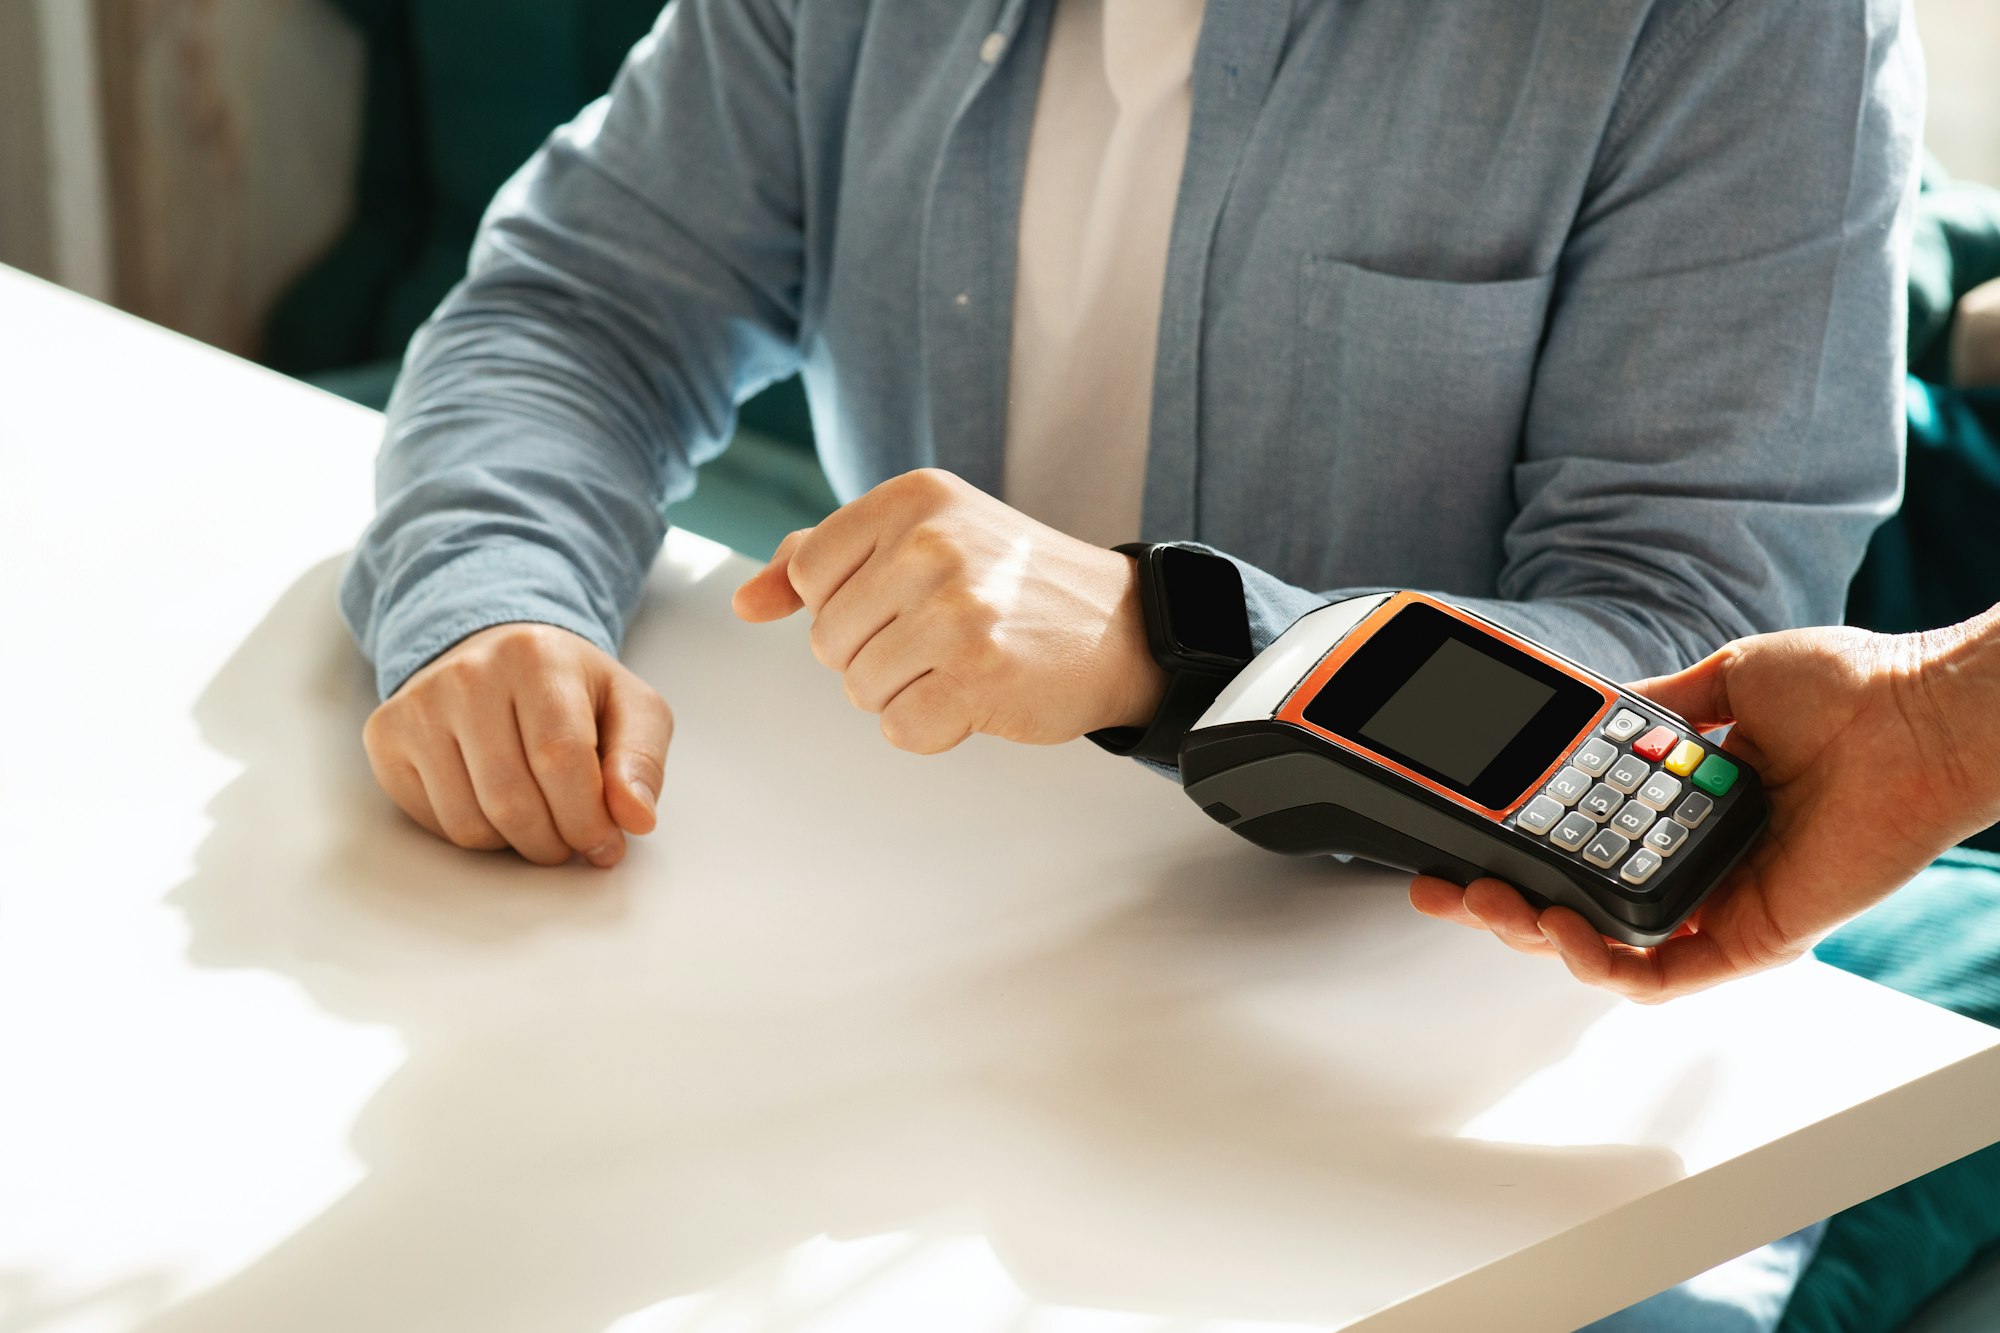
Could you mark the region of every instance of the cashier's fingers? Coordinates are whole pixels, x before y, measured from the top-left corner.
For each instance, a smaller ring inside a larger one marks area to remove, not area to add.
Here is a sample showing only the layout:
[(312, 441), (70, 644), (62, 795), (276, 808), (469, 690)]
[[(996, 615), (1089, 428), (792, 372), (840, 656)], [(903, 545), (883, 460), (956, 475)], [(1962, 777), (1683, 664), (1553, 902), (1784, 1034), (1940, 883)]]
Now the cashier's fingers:
[(1422, 914), (1482, 931), (1487, 929), (1486, 925), (1465, 906), (1466, 889), (1462, 886), (1433, 876), (1417, 876), (1412, 881), (1410, 888), (1410, 900), (1413, 908)]
[(1637, 1003), (1656, 1004), (1705, 989), (1736, 974), (1716, 938), (1698, 933), (1679, 933), (1656, 947), (1638, 948), (1604, 938), (1578, 913), (1566, 907), (1551, 907), (1540, 915), (1540, 929), (1576, 979), (1609, 990)]
[(1511, 886), (1497, 879), (1483, 878), (1474, 881), (1467, 887), (1464, 898), (1465, 907), (1504, 943), (1521, 952), (1545, 955), (1554, 952), (1554, 947), (1539, 926), (1536, 910)]
[(1413, 907), (1420, 913), (1490, 934), (1517, 951), (1545, 956), (1555, 951), (1536, 926), (1534, 911), (1511, 886), (1494, 879), (1480, 879), (1467, 888), (1436, 877), (1418, 876), (1412, 882), (1409, 895)]
[(1733, 720), (1728, 688), (1729, 669), (1737, 656), (1734, 644), (1720, 649), (1701, 661), (1679, 672), (1634, 683), (1630, 687), (1633, 693), (1649, 699), (1678, 714), (1699, 729), (1705, 730), (1724, 725)]

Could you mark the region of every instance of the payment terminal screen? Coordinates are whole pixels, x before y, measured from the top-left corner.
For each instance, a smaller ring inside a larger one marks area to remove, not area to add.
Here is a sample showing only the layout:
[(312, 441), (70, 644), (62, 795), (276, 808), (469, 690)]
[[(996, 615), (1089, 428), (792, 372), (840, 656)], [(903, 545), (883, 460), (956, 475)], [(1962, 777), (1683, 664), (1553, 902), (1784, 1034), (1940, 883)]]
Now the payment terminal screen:
[(1487, 809), (1501, 810), (1520, 797), (1572, 743), (1605, 703), (1605, 696), (1587, 681), (1520, 650), (1476, 626), (1423, 603), (1406, 606), (1358, 648), (1304, 707), (1303, 720), (1408, 768)]
[(1455, 639), (1447, 639), (1360, 728), (1361, 735), (1469, 787), (1555, 695), (1556, 690)]

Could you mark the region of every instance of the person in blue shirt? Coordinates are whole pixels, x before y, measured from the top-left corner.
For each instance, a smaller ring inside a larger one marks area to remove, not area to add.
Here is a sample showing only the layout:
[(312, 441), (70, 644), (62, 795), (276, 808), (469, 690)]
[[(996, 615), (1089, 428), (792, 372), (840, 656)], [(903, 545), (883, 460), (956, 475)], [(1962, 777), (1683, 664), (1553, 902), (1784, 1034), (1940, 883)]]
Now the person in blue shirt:
[[(378, 781), (411, 818), (458, 845), (610, 866), (656, 821), (673, 725), (665, 698), (615, 659), (672, 504), (731, 437), (736, 405), (773, 380), (802, 373), (838, 514), (792, 539), (736, 596), (745, 618), (812, 617), (812, 649), (897, 746), (931, 753), (977, 732), (1042, 744), (1149, 718), (1159, 693), (1120, 539), (1198, 541), (1238, 561), (1258, 649), (1322, 601), (1381, 586), (1437, 590), (1618, 680), (1661, 673), (1757, 632), (1835, 620), (1867, 539), (1900, 495), (1906, 246), (1921, 116), (1922, 64), (1902, 0), (1407, 0), (1177, 0), (1154, 15), (1115, 0), (678, 0), (601, 101), (555, 135), (493, 202), (464, 279), (411, 346), (378, 471), (379, 510), (347, 572), (341, 600), (384, 698), (363, 737)], [(1517, 918), (1503, 885), (1417, 888), (1421, 906), (1564, 956), (1581, 974), (1643, 995), (1721, 974), (1686, 944), (1638, 960)], [(1617, 1315), (1605, 1329), (1771, 1328), (1811, 1232), (1752, 1256), (1718, 1300), (1691, 1285)], [(1077, 358), (1130, 408), (1090, 416), (1090, 374), (1068, 400), (1095, 426), (1016, 439)], [(1779, 902), (1777, 868), (1739, 900), (1745, 944), (1722, 969), (1772, 962), (1795, 945), (1752, 929)], [(1087, 294), (1098, 261), (1122, 276), (1060, 347), (1035, 341), (1048, 299)], [(1103, 208), (1117, 226), (1082, 230), (1070, 271), (1050, 268), (1050, 220)], [(1810, 813), (1812, 785), (1760, 750), (1784, 819)], [(1675, 695), (1700, 719), (1750, 712), (1748, 666), (1721, 701)], [(1801, 938), (1823, 923), (1810, 912), (1783, 919)]]
[[(1905, 234), (1919, 137), (1922, 65), (1900, 0), (1476, 0), (1378, 5), (1309, 0), (1206, 0), (1181, 81), (1186, 127), (1162, 237), (1141, 460), (1111, 475), (1136, 501), (1117, 537), (1199, 541), (1238, 560), (1260, 648), (1306, 608), (1362, 588), (1408, 585), (1442, 592), (1617, 679), (1666, 671), (1746, 633), (1833, 620), (1867, 537), (1899, 495)], [(341, 600), (385, 698), (364, 736), (378, 780), (414, 820), (462, 845), (609, 866), (655, 819), (672, 725), (666, 700), (614, 658), (672, 503), (730, 437), (735, 404), (777, 377), (803, 372), (825, 469), (847, 508), (788, 544), (737, 601), (751, 619), (810, 613), (814, 649), (898, 745), (933, 752), (978, 731), (1039, 744), (1146, 717), (1157, 694), (1125, 556), (1023, 510), (1008, 481), (1024, 201), (1046, 64), (1079, 0), (681, 0), (636, 50), (608, 96), (554, 136), (494, 201), (461, 284), (415, 340), (389, 414), (376, 517), (348, 570)], [(1084, 478), (1103, 440), (1042, 439), (1044, 491)]]

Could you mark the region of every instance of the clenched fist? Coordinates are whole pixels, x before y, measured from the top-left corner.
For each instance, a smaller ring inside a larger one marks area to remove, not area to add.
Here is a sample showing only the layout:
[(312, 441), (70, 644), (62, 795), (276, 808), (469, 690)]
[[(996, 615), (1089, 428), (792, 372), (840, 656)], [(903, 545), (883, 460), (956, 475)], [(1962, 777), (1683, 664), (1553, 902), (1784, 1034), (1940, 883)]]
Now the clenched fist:
[(814, 527), (788, 536), (767, 566), (738, 589), (733, 606), (749, 622), (773, 621), (805, 608), (813, 618), (811, 641), (816, 660), (842, 674), (850, 702), (881, 717), (882, 734), (898, 748), (927, 754), (948, 750), (976, 731), (1023, 743), (1059, 743), (1100, 728), (1145, 725), (1156, 711), (1167, 681), (1148, 651), (1133, 560), (1040, 524), (949, 473), (926, 468), (887, 481)]
[(579, 854), (596, 867), (612, 867), (624, 856), (626, 835), (651, 832), (674, 722), (666, 704), (648, 684), (588, 641), (566, 630), (539, 624), (503, 624), (472, 634), (423, 667), (372, 714), (364, 730), (364, 743), (377, 781), (402, 809), (426, 829), (462, 847), (495, 850), (510, 846), (532, 862), (556, 866)]

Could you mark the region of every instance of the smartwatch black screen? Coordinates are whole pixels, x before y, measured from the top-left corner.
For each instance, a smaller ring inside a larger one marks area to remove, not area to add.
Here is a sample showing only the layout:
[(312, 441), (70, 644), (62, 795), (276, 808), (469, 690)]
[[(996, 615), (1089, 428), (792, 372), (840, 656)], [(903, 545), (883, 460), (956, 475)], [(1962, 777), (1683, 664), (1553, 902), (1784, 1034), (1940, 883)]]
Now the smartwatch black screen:
[(1204, 551), (1167, 545), (1158, 550), (1159, 587), (1165, 607), (1167, 628), (1177, 655), (1211, 659), (1235, 669), (1253, 656), (1241, 574), (1230, 560)]

